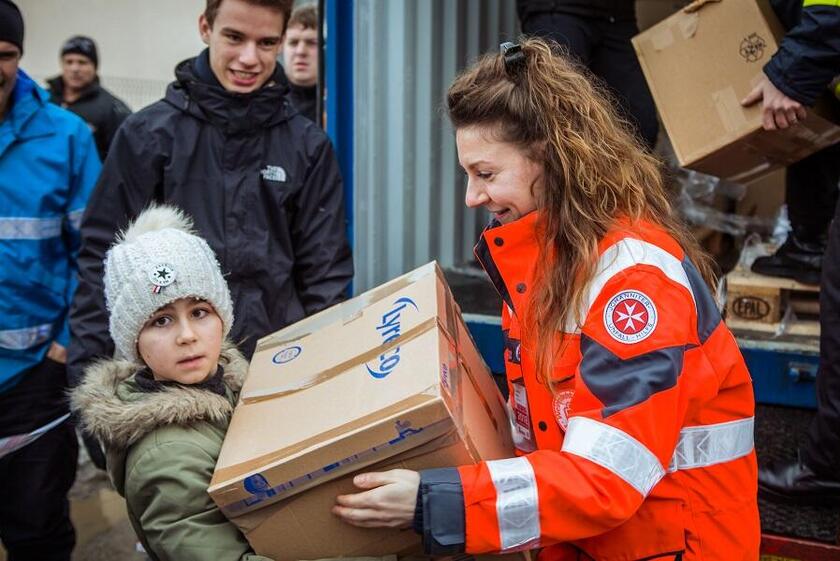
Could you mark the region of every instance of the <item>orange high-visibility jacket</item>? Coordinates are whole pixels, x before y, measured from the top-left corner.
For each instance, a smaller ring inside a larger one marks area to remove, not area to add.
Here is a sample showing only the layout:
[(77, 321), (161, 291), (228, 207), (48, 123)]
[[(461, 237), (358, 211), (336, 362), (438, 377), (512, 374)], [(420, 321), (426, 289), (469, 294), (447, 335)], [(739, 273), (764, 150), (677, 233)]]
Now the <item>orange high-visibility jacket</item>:
[(583, 325), (566, 322), (567, 344), (555, 363), (552, 393), (537, 378), (527, 341), (521, 341), (520, 320), (528, 305), (537, 255), (536, 211), (515, 222), (486, 229), (475, 252), (504, 299), (502, 322), (506, 343), (505, 354), (513, 430), (520, 457), (422, 473), (418, 505), (427, 550), (433, 553), (505, 552), (542, 547), (541, 561), (577, 560), (616, 561), (680, 559), (684, 561), (754, 561), (758, 558), (760, 531), (757, 504), (757, 472), (753, 441), (754, 397), (750, 377), (733, 336), (722, 321), (714, 301), (700, 274), (674, 239), (652, 223), (621, 223), (599, 243), (599, 263), (589, 286)]

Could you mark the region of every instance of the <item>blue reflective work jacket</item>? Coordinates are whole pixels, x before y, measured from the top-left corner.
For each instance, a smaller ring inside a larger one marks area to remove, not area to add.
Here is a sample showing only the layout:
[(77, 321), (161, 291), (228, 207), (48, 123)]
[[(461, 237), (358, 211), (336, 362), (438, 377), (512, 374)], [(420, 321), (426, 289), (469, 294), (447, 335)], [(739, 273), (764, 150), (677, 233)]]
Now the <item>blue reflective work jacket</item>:
[(77, 281), (76, 259), (79, 246), (79, 224), (85, 205), (100, 172), (100, 163), (91, 132), (81, 118), (48, 102), (49, 94), (41, 88), (22, 70), (18, 70), (16, 85), (11, 97), (11, 107), (0, 123), (0, 264), (0, 394), (18, 382), (23, 371), (41, 361), (53, 340), (65, 346), (69, 343), (67, 313)]

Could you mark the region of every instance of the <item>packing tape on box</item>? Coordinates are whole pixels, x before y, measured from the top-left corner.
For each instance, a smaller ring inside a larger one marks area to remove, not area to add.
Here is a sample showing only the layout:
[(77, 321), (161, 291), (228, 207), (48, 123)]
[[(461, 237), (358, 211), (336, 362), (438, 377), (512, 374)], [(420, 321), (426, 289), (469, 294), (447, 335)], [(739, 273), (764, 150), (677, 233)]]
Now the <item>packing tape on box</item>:
[(244, 392), (241, 396), (243, 403), (252, 403), (284, 396), (299, 392), (329, 380), (354, 367), (368, 362), (397, 348), (433, 328), (438, 322), (436, 318), (429, 318), (389, 341), (357, 355), (317, 374), (305, 379), (297, 381), (292, 384), (285, 384)]
[(681, 36), (687, 40), (692, 38), (696, 33), (699, 26), (699, 15), (696, 13), (691, 13), (689, 14), (685, 14), (681, 17), (676, 19), (676, 24), (680, 30)]
[(661, 51), (669, 47), (676, 41), (672, 30), (670, 26), (666, 26), (660, 30), (658, 29), (651, 33), (650, 41), (654, 51)]
[[(386, 285), (375, 288), (346, 302), (340, 304), (341, 318), (332, 319), (327, 323), (340, 322), (345, 325), (358, 318), (363, 314), (363, 310), (371, 304), (401, 290), (415, 282), (420, 278), (428, 273), (426, 267), (422, 267), (392, 281)], [(308, 317), (303, 328), (298, 329), (293, 325), (273, 334), (267, 335), (259, 340), (256, 347), (256, 352), (275, 346), (279, 346), (298, 341), (324, 326), (317, 323), (318, 317), (331, 318), (336, 314), (332, 307)]]
[(689, 40), (695, 36), (699, 25), (699, 16), (695, 13), (687, 13), (675, 16), (670, 19), (663, 22), (648, 32), (650, 36), (650, 43), (653, 49), (658, 52), (666, 49), (673, 45), (679, 37), (685, 40)]
[[(456, 436), (455, 431), (448, 419), (442, 419), (424, 427), (416, 428), (396, 421), (397, 437), (358, 452), (287, 481), (272, 486), (263, 473), (259, 472), (250, 475), (243, 480), (242, 485), (250, 493), (251, 497), (234, 501), (221, 507), (222, 512), (229, 518), (267, 506), (322, 483), (322, 481), (334, 478), (340, 475), (387, 459), (407, 450), (436, 441), (442, 447), (451, 444)], [(426, 448), (423, 453), (431, 451)]]
[[(371, 423), (371, 416), (365, 416), (316, 434), (296, 443), (268, 453), (222, 468), (217, 468), (214, 474), (214, 489), (229, 488), (237, 482), (244, 473), (256, 473), (269, 467), (273, 467), (284, 458), (301, 453), (327, 440), (335, 440), (345, 435), (352, 434)], [(377, 411), (374, 415), (378, 418), (387, 419), (396, 417), (401, 413), (423, 406), (436, 398), (423, 392), (409, 397)]]
[(736, 134), (742, 132), (748, 127), (748, 123), (744, 109), (741, 105), (734, 88), (730, 86), (716, 91), (711, 94), (712, 103), (716, 110), (720, 120), (727, 132), (731, 134)]
[(683, 13), (694, 13), (696, 12), (708, 4), (713, 3), (719, 2), (722, 0), (695, 0), (687, 6), (683, 8)]
[(767, 172), (773, 165), (771, 162), (767, 161), (728, 178), (730, 181), (738, 183), (745, 183)]

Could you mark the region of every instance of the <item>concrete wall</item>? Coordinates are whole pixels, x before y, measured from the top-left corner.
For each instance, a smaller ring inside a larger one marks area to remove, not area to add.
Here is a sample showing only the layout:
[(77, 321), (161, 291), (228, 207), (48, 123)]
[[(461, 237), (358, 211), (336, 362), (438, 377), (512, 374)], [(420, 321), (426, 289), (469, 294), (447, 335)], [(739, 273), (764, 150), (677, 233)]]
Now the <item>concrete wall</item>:
[(16, 0), (25, 18), (26, 30), (22, 68), (35, 78), (41, 80), (59, 73), (59, 50), (62, 43), (71, 35), (80, 34), (92, 36), (98, 44), (100, 61), (99, 73), (103, 84), (136, 110), (158, 99), (163, 95), (166, 84), (172, 80), (174, 66), (182, 60), (198, 53), (203, 47), (198, 32), (198, 18), (205, 5), (205, 0), (44, 0)]

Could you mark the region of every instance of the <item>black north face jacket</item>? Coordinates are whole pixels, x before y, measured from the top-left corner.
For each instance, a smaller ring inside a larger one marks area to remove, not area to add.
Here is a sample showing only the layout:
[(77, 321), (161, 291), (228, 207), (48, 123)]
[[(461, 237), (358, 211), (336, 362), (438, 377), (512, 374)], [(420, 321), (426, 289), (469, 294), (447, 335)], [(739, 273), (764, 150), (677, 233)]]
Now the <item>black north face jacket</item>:
[(103, 290), (103, 259), (116, 234), (154, 200), (178, 205), (194, 219), (196, 228), (214, 250), (228, 282), (235, 306), (235, 321), (230, 337), (250, 357), (257, 339), (341, 300), (354, 272), (347, 236), (342, 181), (332, 146), (324, 132), (290, 106), (286, 98), (288, 87), (280, 66), (268, 84), (252, 94), (235, 94), (198, 80), (192, 58), (176, 67), (176, 81), (169, 85), (165, 98), (129, 117), (117, 133), (82, 222), (82, 245), (79, 257), (80, 282), (70, 313), (72, 339), (68, 359), (70, 381), (78, 381), (87, 362), (97, 357), (111, 357), (113, 351)]

